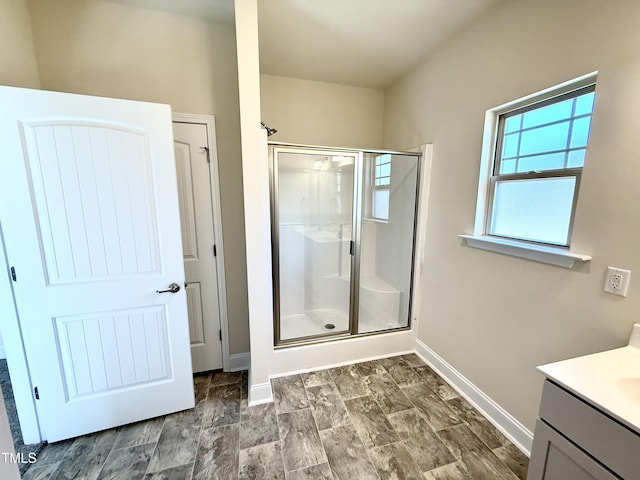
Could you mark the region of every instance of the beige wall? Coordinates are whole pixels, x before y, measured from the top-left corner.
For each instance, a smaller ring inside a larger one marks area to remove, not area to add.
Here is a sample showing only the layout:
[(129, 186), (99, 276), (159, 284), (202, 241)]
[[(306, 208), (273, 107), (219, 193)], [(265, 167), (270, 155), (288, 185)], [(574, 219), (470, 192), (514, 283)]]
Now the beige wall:
[[(625, 345), (633, 322), (640, 320), (640, 133), (640, 38), (638, 31), (640, 4), (637, 0), (525, 0), (516, 2), (503, 2), (440, 48), (426, 62), (386, 93), (385, 147), (408, 148), (424, 142), (434, 142), (434, 151), (419, 338), (531, 430), (534, 426), (542, 380), (535, 365)], [(457, 234), (473, 232), (484, 110), (598, 69), (597, 96), (590, 141), (579, 197), (572, 244), (573, 251), (593, 255), (593, 260), (583, 268), (569, 270), (460, 246)], [(634, 270), (628, 299), (603, 294), (604, 270), (608, 264)]]
[(173, 111), (184, 113), (214, 114), (216, 118), (218, 153), (220, 169), (222, 213), (230, 336), (230, 353), (239, 353), (249, 351), (241, 159), (235, 37), (235, 26), (210, 23), (199, 19), (146, 9), (135, 8), (99, 0), (67, 0), (63, 1), (29, 0), (34, 38), (43, 89), (156, 102), (171, 104)]
[(2, 0), (0, 8), (0, 30), (2, 38), (0, 42), (0, 85), (14, 86), (32, 88), (39, 88), (40, 84), (31, 30), (31, 22), (26, 0)]
[(263, 74), (260, 76), (261, 86), (261, 102), (262, 120), (271, 127), (275, 128), (279, 131), (268, 139), (274, 141), (312, 145), (352, 147), (357, 148), (380, 148), (382, 143), (382, 133), (384, 106), (384, 91), (368, 88), (363, 88)]

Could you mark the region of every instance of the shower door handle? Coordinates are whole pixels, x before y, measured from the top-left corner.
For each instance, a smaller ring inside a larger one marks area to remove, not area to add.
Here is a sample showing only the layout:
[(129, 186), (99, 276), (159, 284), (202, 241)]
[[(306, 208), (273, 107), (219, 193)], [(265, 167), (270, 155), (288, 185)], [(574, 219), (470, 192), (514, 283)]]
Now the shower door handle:
[(355, 252), (355, 244), (353, 240), (351, 240), (350, 243), (350, 255), (353, 256)]

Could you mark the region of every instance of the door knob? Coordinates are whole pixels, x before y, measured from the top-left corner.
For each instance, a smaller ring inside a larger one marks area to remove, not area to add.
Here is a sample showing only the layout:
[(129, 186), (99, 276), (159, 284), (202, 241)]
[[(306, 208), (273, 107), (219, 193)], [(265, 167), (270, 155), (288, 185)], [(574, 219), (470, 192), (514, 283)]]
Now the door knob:
[(179, 285), (176, 283), (171, 283), (169, 286), (169, 288), (165, 290), (156, 290), (156, 293), (160, 294), (161, 293), (177, 293), (180, 289), (180, 285)]

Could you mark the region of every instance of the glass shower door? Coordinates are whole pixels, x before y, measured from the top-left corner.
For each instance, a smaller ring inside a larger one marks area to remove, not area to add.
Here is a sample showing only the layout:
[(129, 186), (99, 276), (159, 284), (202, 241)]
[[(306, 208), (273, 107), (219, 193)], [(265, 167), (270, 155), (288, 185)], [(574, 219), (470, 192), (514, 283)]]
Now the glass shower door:
[(276, 146), (272, 152), (273, 184), (272, 207), (273, 221), (278, 226), (273, 258), (277, 268), (278, 290), (274, 296), (280, 321), (276, 323), (276, 343), (311, 338), (350, 333), (349, 317), (352, 258), (350, 251), (352, 247), (354, 175), (357, 155), (351, 152), (292, 149)]
[(415, 156), (389, 153), (364, 153), (362, 198), (362, 217), (360, 225), (358, 309), (358, 333), (367, 333), (409, 326), (409, 319), (413, 265), (414, 239), (419, 157)]

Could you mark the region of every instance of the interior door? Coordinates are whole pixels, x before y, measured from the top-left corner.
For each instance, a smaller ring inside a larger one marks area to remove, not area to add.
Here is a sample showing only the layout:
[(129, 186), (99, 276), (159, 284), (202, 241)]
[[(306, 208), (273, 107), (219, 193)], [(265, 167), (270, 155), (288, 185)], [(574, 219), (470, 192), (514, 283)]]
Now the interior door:
[(5, 87), (0, 87), (1, 202), (0, 213), (9, 261), (15, 269), (15, 291), (24, 342), (31, 373), (42, 436), (50, 442), (194, 407), (194, 402), (178, 200), (170, 107), (164, 105)]
[(222, 339), (220, 322), (219, 295), (216, 262), (218, 253), (214, 233), (210, 154), (206, 124), (179, 122), (173, 122), (174, 142), (179, 196), (184, 262), (192, 360), (194, 373), (222, 368)]

